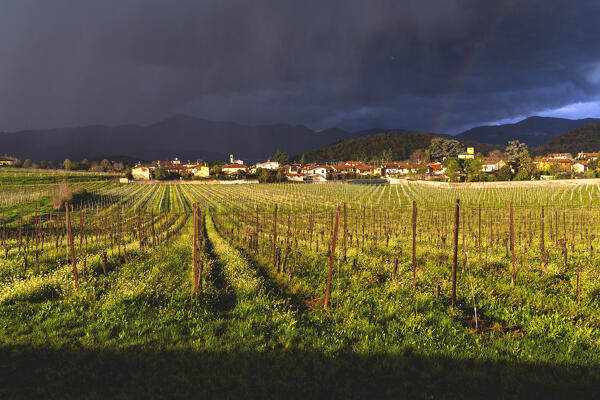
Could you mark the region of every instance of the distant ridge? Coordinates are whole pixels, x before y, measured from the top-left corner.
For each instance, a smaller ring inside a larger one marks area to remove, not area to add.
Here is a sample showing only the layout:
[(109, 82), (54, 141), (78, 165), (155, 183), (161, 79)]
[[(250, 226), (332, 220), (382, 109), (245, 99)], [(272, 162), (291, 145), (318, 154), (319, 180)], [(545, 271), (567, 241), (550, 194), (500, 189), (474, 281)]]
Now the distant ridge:
[(95, 125), (82, 127), (23, 131), (11, 133), (0, 133), (0, 151), (21, 158), (41, 159), (60, 161), (67, 157), (76, 160), (85, 158), (92, 159), (113, 155), (126, 155), (131, 158), (143, 160), (163, 159), (177, 157), (184, 159), (227, 160), (232, 153), (238, 158), (251, 162), (268, 158), (278, 149), (294, 155), (312, 148), (363, 135), (333, 128), (318, 132), (299, 125), (277, 124), (252, 126), (229, 122), (212, 121), (185, 115), (175, 115), (148, 126), (132, 125), (109, 126)]
[(573, 129), (561, 135), (555, 137), (543, 145), (534, 148), (534, 153), (542, 155), (544, 154), (553, 153), (566, 152), (573, 153), (573, 156), (582, 151), (587, 152), (600, 152), (600, 122)]
[(600, 122), (600, 119), (589, 118), (576, 120), (548, 117), (533, 116), (513, 124), (509, 124), (493, 126), (481, 126), (470, 129), (455, 136), (457, 140), (466, 141), (475, 141), (484, 143), (499, 144), (505, 145), (511, 140), (517, 140), (527, 143), (531, 148), (545, 143), (554, 137), (576, 128), (596, 122)]

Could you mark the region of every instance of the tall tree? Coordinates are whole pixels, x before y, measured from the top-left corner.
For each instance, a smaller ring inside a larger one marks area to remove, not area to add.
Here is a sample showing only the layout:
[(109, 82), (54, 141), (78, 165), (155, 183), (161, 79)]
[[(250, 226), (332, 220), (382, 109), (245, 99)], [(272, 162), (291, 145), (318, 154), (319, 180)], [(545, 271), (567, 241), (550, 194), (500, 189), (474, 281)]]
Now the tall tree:
[(289, 163), (289, 158), (287, 154), (288, 153), (282, 152), (278, 149), (277, 149), (273, 157), (274, 161), (276, 161), (281, 165), (285, 165)]
[(459, 159), (457, 158), (451, 158), (447, 160), (446, 169), (446, 173), (451, 182), (456, 182), (460, 180), (460, 175), (462, 171), (462, 167)]
[(394, 161), (393, 160), (393, 154), (392, 150), (388, 148), (388, 149), (383, 150), (381, 154), (381, 159), (382, 163), (386, 163)]
[(483, 164), (481, 159), (473, 158), (475, 159), (464, 159), (464, 169), (467, 176), (467, 181), (473, 182), (482, 181), (484, 177), (482, 170)]
[(526, 143), (523, 143), (518, 140), (514, 140), (509, 142), (505, 150), (505, 156), (509, 161), (514, 162), (520, 159), (521, 155), (526, 152), (528, 152), (528, 147)]
[(455, 157), (465, 149), (460, 142), (456, 140), (450, 139), (446, 139), (437, 137), (432, 139), (430, 144), (427, 150), (427, 154), (432, 161), (439, 161), (445, 159), (443, 158)]
[(535, 166), (528, 151), (525, 151), (520, 155), (519, 160), (519, 164), (518, 171), (515, 177), (515, 180), (529, 180), (536, 175), (537, 171)]

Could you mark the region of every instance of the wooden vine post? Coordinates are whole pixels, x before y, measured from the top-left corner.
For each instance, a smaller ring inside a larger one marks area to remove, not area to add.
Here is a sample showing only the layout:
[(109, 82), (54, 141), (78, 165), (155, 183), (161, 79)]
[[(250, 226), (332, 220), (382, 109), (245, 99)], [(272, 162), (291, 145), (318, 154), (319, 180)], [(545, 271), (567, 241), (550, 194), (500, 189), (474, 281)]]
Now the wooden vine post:
[(18, 253), (21, 254), (22, 240), (22, 222), (23, 210), (21, 206), (19, 220), (18, 240)]
[(197, 299), (198, 295), (198, 280), (197, 278), (198, 274), (197, 270), (198, 264), (198, 256), (197, 251), (198, 253), (197, 238), (197, 205), (195, 202), (193, 205), (193, 265), (194, 287), (194, 295)]
[(516, 275), (516, 259), (514, 245), (514, 221), (513, 204), (511, 201), (510, 205), (509, 218), (509, 227), (511, 260), (512, 265), (511, 282), (511, 286), (514, 286)]
[(197, 205), (196, 210), (198, 214), (198, 218), (196, 220), (198, 224), (196, 236), (198, 237), (198, 254), (197, 258), (198, 262), (198, 276), (196, 279), (199, 293), (202, 293), (202, 273), (204, 269), (204, 265), (202, 262), (202, 246), (204, 242), (203, 220), (202, 217), (202, 209)]
[(76, 262), (74, 244), (71, 226), (71, 223), (69, 210), (69, 206), (67, 202), (64, 203), (66, 214), (66, 218), (69, 241), (71, 253), (71, 259), (73, 267), (74, 282), (77, 293), (79, 288)]
[(334, 227), (333, 230), (332, 243), (331, 241), (330, 253), (329, 266), (327, 280), (326, 291), (324, 303), (324, 308), (327, 309), (329, 300), (332, 275), (335, 256), (335, 251), (338, 233), (339, 218), (340, 210), (339, 205), (337, 208)]
[(35, 256), (36, 270), (36, 274), (39, 274), (39, 252), (38, 250), (39, 244), (40, 229), (39, 224), (40, 226), (38, 211), (37, 206), (36, 204), (34, 221), (35, 225), (34, 232), (35, 230)]
[(581, 301), (581, 275), (582, 269), (581, 264), (578, 265), (577, 274), (577, 304), (580, 305)]
[(343, 260), (346, 261), (347, 249), (347, 210), (346, 203), (344, 203), (343, 208), (344, 229), (343, 236)]
[(121, 213), (119, 209), (117, 209), (117, 236), (118, 256), (118, 264), (120, 267), (121, 263)]
[(259, 241), (259, 234), (260, 230), (259, 219), (259, 208), (257, 204), (256, 209), (256, 225), (255, 240), (254, 247), (255, 251), (258, 251)]
[(482, 215), (481, 204), (479, 204), (478, 213), (478, 248), (481, 253), (481, 246), (482, 232), (481, 219)]
[(279, 264), (277, 258), (277, 212), (278, 208), (276, 203), (275, 205), (273, 217), (273, 255), (272, 253), (273, 259), (273, 263), (274, 267), (277, 267), (277, 271), (279, 274)]
[(141, 213), (141, 209), (142, 208), (138, 207), (137, 218), (138, 232), (139, 248), (141, 251), (143, 247), (142, 234), (142, 230)]
[(3, 208), (2, 213), (2, 222), (3, 226), (2, 239), (2, 245), (5, 246), (6, 244), (6, 220), (4, 210)]
[(416, 246), (416, 240), (417, 218), (417, 208), (416, 201), (413, 201), (412, 218), (412, 257), (413, 279), (413, 289), (416, 290), (417, 276), (417, 269)]
[(456, 294), (456, 280), (458, 257), (458, 250), (459, 230), (460, 208), (460, 200), (456, 199), (455, 215), (454, 228), (454, 241), (453, 256), (452, 279), (452, 288), (451, 303), (453, 308), (455, 308)]

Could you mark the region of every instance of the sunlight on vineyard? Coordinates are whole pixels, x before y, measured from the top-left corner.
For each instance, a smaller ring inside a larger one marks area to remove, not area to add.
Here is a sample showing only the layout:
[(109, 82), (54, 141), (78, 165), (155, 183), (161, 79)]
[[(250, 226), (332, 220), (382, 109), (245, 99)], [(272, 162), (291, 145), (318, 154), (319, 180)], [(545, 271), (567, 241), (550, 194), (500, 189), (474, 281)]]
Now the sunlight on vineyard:
[[(600, 219), (600, 185), (509, 187), (436, 187), (410, 182), (398, 185), (306, 184), (265, 184), (215, 185), (180, 183), (158, 184), (116, 184), (109, 179), (57, 177), (40, 184), (0, 174), (1, 243), (0, 254), (0, 339), (4, 344), (59, 345), (73, 341), (84, 347), (149, 345), (164, 348), (183, 346), (199, 351), (266, 351), (278, 349), (361, 354), (423, 354), (451, 359), (471, 358), (497, 362), (513, 360), (563, 365), (595, 363), (589, 356), (600, 352), (600, 287), (598, 243), (600, 228), (592, 222)], [(51, 197), (59, 183), (65, 181), (71, 189), (83, 188), (85, 195), (55, 210)], [(534, 373), (552, 374), (552, 368)]]

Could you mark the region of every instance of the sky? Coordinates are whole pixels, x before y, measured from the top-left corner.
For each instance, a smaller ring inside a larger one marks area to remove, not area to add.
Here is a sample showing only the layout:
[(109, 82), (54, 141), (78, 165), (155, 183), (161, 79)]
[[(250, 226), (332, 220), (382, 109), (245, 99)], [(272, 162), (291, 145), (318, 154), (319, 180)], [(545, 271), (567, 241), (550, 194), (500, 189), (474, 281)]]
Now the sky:
[(314, 129), (337, 127), (353, 131), (374, 128), (456, 133), (476, 125), (517, 121), (532, 114), (570, 118), (600, 117), (600, 1), (596, 0), (244, 0), (4, 0), (0, 2), (0, 131), (5, 131), (99, 124), (150, 124), (179, 112), (208, 119), (252, 124), (275, 123), (302, 124)]

